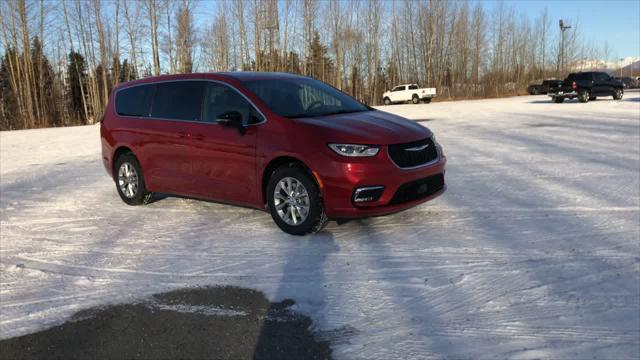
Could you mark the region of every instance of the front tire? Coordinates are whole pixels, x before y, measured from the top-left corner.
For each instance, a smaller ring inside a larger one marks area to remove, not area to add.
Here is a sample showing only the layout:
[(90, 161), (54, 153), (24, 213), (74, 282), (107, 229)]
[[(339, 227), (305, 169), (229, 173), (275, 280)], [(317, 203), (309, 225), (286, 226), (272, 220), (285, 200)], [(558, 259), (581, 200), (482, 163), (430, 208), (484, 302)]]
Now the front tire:
[(143, 172), (137, 159), (131, 152), (117, 157), (114, 169), (115, 171), (115, 182), (118, 194), (125, 203), (129, 205), (136, 205), (147, 204), (151, 199), (153, 194), (146, 189)]
[(320, 192), (314, 180), (302, 168), (289, 166), (278, 168), (269, 179), (266, 192), (269, 210), (274, 221), (280, 229), (287, 233), (300, 236), (319, 231), (323, 228), (327, 221)]
[(391, 105), (391, 102), (389, 98), (387, 97), (385, 97), (383, 101), (384, 105)]
[(553, 100), (554, 103), (563, 103), (565, 99), (562, 97), (554, 97)]
[(420, 100), (420, 99), (417, 94), (416, 96), (415, 93), (412, 97), (412, 103), (415, 104), (419, 104)]

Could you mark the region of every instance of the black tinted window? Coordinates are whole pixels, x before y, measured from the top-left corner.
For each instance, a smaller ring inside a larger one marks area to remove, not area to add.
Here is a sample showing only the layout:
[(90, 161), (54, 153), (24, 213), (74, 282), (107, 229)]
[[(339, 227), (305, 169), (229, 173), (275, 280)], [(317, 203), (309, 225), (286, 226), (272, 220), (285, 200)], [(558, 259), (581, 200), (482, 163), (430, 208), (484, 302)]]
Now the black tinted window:
[(418, 86), (416, 85), (411, 85), (407, 88), (410, 90), (417, 90), (418, 88)]
[(576, 79), (581, 80), (593, 80), (593, 76), (592, 73), (581, 73), (576, 75)]
[(265, 103), (271, 110), (284, 117), (299, 118), (365, 111), (369, 110), (366, 106), (336, 89), (320, 81), (306, 78), (292, 78), (276, 80), (257, 80), (244, 83), (246, 87)]
[(608, 74), (604, 73), (595, 73), (595, 80), (597, 80), (604, 81), (609, 80), (610, 76)]
[(262, 117), (245, 98), (236, 91), (230, 87), (222, 84), (214, 83), (206, 83), (204, 102), (203, 120), (207, 122), (215, 122), (218, 117), (223, 114), (235, 111), (241, 113), (244, 125), (253, 124), (262, 122)]
[(176, 81), (178, 82), (160, 83), (157, 86), (153, 102), (151, 116), (157, 118), (198, 121), (200, 120), (202, 100), (203, 85), (203, 81)]
[(126, 116), (148, 116), (151, 103), (151, 99), (153, 95), (154, 85), (144, 85), (140, 86), (136, 86), (119, 90), (116, 95), (116, 111), (119, 115)]
[(575, 74), (570, 74), (568, 78), (568, 80), (572, 81), (579, 80), (592, 80), (592, 73), (579, 73)]

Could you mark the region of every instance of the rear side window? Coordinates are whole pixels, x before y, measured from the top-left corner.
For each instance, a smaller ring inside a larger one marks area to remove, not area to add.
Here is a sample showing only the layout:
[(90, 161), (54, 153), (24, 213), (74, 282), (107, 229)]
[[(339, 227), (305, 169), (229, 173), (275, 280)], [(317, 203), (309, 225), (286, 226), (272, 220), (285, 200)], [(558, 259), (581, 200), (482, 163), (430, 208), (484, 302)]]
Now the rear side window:
[(593, 80), (593, 74), (591, 73), (577, 73), (575, 77), (576, 80)]
[(123, 89), (118, 91), (116, 95), (116, 112), (121, 116), (130, 116), (145, 117), (149, 116), (151, 101), (153, 94), (154, 85), (142, 85)]
[(407, 88), (410, 90), (417, 90), (418, 88), (418, 86), (416, 85), (411, 85)]
[(151, 111), (151, 116), (157, 118), (179, 120), (199, 121), (201, 118), (201, 114), (203, 87), (203, 81), (176, 81), (178, 82), (158, 83), (156, 88)]

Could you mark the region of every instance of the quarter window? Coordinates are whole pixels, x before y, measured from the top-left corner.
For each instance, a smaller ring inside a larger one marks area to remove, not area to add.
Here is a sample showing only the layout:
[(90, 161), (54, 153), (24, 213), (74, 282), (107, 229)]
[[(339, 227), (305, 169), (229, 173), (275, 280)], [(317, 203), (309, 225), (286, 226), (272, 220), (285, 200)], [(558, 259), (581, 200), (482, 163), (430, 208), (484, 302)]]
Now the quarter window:
[(155, 118), (178, 120), (199, 121), (201, 118), (201, 112), (203, 88), (203, 81), (177, 81), (157, 84), (151, 112), (151, 116)]
[(150, 111), (151, 101), (153, 94), (154, 85), (141, 85), (120, 90), (117, 92), (115, 102), (117, 115), (124, 116), (148, 117)]

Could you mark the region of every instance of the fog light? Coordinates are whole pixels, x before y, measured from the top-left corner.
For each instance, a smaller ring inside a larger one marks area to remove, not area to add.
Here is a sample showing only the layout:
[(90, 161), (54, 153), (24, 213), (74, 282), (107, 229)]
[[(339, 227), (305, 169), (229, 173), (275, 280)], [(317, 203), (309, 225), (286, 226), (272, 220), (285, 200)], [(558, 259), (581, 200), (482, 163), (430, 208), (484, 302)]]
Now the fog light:
[(357, 188), (354, 193), (353, 198), (354, 203), (372, 202), (378, 200), (381, 196), (384, 190), (384, 186), (372, 186), (370, 187), (365, 187)]

